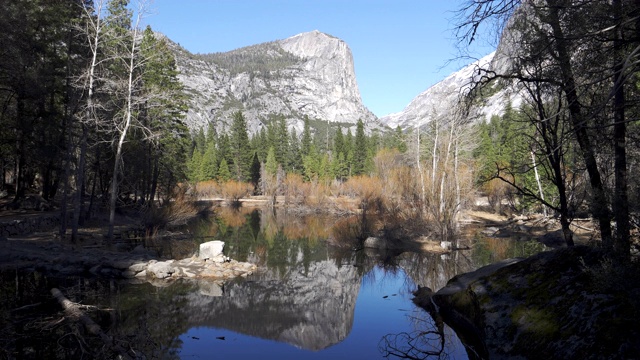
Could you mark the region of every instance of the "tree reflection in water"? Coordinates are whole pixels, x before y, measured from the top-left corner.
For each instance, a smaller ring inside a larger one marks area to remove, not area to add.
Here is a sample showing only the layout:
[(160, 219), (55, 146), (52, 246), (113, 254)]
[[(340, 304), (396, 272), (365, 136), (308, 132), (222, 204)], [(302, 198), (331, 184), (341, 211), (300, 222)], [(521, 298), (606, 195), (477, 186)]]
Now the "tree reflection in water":
[(445, 324), (441, 321), (434, 321), (427, 312), (417, 312), (407, 316), (413, 324), (414, 330), (410, 332), (402, 332), (395, 334), (386, 334), (380, 341), (378, 346), (380, 351), (385, 358), (418, 359), (449, 359), (450, 357), (447, 351), (447, 336), (445, 332)]

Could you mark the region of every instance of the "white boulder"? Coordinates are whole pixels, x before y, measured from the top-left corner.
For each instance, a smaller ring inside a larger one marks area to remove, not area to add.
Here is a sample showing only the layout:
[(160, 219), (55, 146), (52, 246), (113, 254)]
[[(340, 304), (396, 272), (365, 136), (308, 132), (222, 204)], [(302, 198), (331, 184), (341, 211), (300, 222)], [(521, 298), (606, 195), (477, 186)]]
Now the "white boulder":
[(200, 244), (199, 251), (199, 255), (198, 257), (202, 260), (212, 260), (224, 257), (223, 252), (224, 247), (225, 243), (223, 241), (215, 240), (216, 241), (211, 241)]

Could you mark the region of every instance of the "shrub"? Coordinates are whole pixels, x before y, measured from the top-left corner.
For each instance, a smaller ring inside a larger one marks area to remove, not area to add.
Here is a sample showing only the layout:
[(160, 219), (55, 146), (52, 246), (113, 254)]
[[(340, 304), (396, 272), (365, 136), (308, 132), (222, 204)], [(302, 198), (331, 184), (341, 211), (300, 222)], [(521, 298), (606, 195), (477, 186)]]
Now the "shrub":
[(250, 183), (240, 182), (234, 180), (230, 180), (220, 185), (221, 193), (222, 197), (228, 201), (230, 205), (235, 206), (239, 206), (241, 199), (251, 194), (253, 187)]
[(159, 208), (153, 207), (148, 210), (144, 217), (145, 226), (148, 234), (155, 234), (157, 230), (163, 228), (168, 225), (172, 226), (184, 224), (189, 220), (197, 216), (201, 210), (196, 205), (194, 196), (188, 194), (188, 188), (185, 186), (179, 186), (174, 191), (171, 201), (167, 202), (163, 207)]
[(347, 194), (360, 198), (360, 206), (363, 212), (371, 210), (376, 211), (380, 211), (384, 209), (383, 187), (380, 179), (375, 177), (363, 176), (357, 176), (349, 179), (344, 185)]
[(214, 180), (208, 180), (206, 181), (202, 181), (197, 183), (195, 188), (198, 199), (206, 199), (215, 197), (219, 195), (220, 191), (218, 183)]

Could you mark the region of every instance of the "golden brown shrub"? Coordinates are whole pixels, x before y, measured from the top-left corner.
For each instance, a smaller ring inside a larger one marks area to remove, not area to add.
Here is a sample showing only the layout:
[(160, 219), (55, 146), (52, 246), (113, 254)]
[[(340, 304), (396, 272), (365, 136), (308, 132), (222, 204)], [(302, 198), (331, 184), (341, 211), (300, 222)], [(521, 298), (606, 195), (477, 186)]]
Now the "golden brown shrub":
[(239, 204), (240, 200), (246, 197), (251, 194), (253, 187), (252, 185), (248, 183), (240, 182), (233, 180), (227, 182), (220, 185), (222, 197), (227, 200), (231, 204)]

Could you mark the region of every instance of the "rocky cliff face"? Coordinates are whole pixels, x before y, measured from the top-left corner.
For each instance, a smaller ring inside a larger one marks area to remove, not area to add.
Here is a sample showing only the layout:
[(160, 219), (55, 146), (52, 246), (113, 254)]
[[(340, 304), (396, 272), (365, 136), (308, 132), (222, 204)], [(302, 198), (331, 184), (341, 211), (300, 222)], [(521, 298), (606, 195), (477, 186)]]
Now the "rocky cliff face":
[[(399, 126), (403, 129), (407, 129), (424, 126), (436, 119), (446, 122), (463, 112), (464, 98), (468, 93), (474, 82), (478, 80), (480, 76), (488, 71), (499, 71), (508, 65), (504, 55), (500, 51), (496, 51), (450, 75), (443, 80), (432, 86), (412, 100), (402, 111), (382, 117), (379, 121), (392, 128)], [(470, 110), (470, 116), (477, 121), (483, 120), (487, 121), (494, 115), (502, 115), (507, 103), (511, 102), (512, 106), (517, 107), (521, 104), (522, 99), (515, 87), (495, 84), (491, 87), (483, 91), (486, 95), (476, 100)]]
[(243, 110), (250, 131), (256, 131), (276, 116), (285, 116), (289, 125), (301, 130), (304, 116), (314, 119), (342, 123), (346, 126), (354, 125), (360, 118), (370, 127), (378, 125), (377, 117), (362, 104), (355, 76), (351, 51), (344, 41), (318, 31), (313, 31), (282, 40), (251, 46), (224, 53), (194, 55), (176, 46), (177, 62), (181, 73), (180, 78), (190, 96), (190, 105), (186, 120), (189, 127), (193, 129), (213, 124), (220, 132), (229, 126), (232, 112)]

